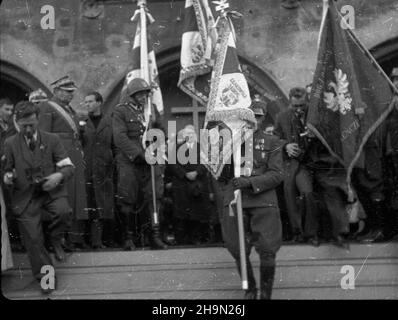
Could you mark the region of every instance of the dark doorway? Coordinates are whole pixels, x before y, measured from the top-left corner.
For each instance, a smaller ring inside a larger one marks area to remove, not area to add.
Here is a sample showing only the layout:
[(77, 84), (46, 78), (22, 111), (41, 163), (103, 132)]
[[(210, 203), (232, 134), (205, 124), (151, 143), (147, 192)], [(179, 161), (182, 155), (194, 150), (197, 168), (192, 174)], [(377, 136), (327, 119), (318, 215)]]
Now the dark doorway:
[(7, 81), (2, 75), (0, 78), (0, 99), (3, 98), (8, 98), (12, 101), (14, 105), (18, 102), (22, 100), (26, 100), (27, 99), (28, 91), (27, 91), (11, 82)]
[(398, 67), (398, 37), (391, 39), (380, 44), (370, 50), (370, 51), (380, 65), (388, 76), (390, 76), (391, 72), (394, 67)]
[(27, 100), (29, 92), (40, 88), (50, 95), (50, 93), (46, 86), (35, 77), (29, 73), (22, 69), (14, 65), (4, 61), (0, 61), (0, 98), (8, 97), (14, 104), (22, 100)]

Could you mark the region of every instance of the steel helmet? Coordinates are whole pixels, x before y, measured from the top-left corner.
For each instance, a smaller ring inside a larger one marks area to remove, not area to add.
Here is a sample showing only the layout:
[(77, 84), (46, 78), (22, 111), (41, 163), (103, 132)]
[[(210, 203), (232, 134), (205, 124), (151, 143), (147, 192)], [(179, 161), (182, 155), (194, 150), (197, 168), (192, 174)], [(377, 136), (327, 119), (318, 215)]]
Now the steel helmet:
[(127, 92), (128, 96), (131, 96), (138, 92), (145, 91), (151, 91), (151, 87), (150, 86), (144, 79), (140, 78), (134, 78), (128, 83), (127, 88)]

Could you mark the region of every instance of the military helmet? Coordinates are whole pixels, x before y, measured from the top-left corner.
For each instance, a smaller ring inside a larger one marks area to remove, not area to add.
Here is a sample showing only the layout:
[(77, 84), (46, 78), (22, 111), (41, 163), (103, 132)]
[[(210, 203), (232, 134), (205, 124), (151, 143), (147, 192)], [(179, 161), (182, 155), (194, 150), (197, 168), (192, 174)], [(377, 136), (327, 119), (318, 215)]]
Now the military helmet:
[(393, 79), (397, 77), (398, 77), (398, 67), (396, 67), (392, 69), (390, 78)]
[(128, 83), (127, 88), (127, 92), (128, 96), (131, 96), (138, 92), (145, 91), (151, 91), (151, 87), (150, 86), (144, 79), (140, 78), (134, 78)]
[(262, 101), (259, 97), (255, 97), (254, 101), (253, 99), (250, 109), (254, 112), (254, 116), (255, 115), (263, 116), (267, 114), (267, 106), (266, 102)]

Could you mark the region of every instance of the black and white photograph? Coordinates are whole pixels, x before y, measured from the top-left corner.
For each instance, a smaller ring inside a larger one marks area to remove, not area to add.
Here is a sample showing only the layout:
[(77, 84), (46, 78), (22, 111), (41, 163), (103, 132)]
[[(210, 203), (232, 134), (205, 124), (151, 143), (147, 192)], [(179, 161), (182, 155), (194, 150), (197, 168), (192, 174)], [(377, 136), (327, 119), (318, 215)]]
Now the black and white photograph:
[(7, 300), (94, 300), (146, 302), (144, 318), (247, 317), (256, 314), (247, 300), (398, 300), (398, 0), (1, 0), (0, 5), (0, 192), (1, 214), (1, 296)]

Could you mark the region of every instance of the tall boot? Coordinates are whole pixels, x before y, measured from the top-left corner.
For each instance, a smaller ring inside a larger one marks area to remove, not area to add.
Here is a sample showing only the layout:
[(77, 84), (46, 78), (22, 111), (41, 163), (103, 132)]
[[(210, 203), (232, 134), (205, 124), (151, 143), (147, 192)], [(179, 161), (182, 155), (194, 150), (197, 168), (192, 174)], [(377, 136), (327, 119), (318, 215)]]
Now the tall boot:
[(108, 247), (112, 248), (116, 247), (115, 238), (114, 240), (115, 231), (116, 227), (114, 219), (104, 219), (103, 224), (103, 237), (104, 241), (103, 242), (106, 247)]
[(155, 222), (153, 214), (154, 211), (153, 206), (151, 201), (149, 204), (147, 213), (149, 213), (149, 217), (150, 219), (152, 232), (151, 237), (151, 248), (154, 249), (161, 249), (159, 250), (167, 249), (167, 245), (161, 240), (161, 234), (160, 230), (161, 216), (160, 206), (161, 204), (159, 200), (157, 200), (158, 220), (155, 224)]
[(152, 226), (152, 231), (151, 248), (154, 249), (159, 249), (164, 250), (162, 249), (167, 249), (167, 245), (161, 240), (160, 229), (159, 225), (155, 226)]
[(384, 207), (384, 205), (382, 201), (375, 201), (372, 203), (374, 210), (374, 225), (372, 229), (368, 234), (363, 237), (360, 238), (361, 242), (368, 243), (383, 241), (385, 237), (384, 232), (385, 223), (385, 219), (384, 215), (386, 211)]
[(126, 208), (122, 208), (121, 210), (120, 208), (120, 216), (122, 225), (123, 243), (123, 249), (129, 251), (135, 250), (135, 246), (133, 240), (133, 234), (134, 236), (133, 230), (135, 230), (135, 215)]
[(102, 221), (98, 219), (94, 219), (93, 221), (92, 219), (90, 226), (91, 240), (91, 244), (94, 249), (104, 249), (105, 247), (102, 243), (103, 226), (103, 222)]
[[(245, 292), (245, 294), (244, 298), (248, 300), (253, 300), (257, 299), (257, 290), (256, 283), (251, 263), (249, 259), (249, 257), (246, 258), (247, 268), (248, 288)], [(237, 258), (236, 263), (239, 274), (241, 278), (241, 271), (240, 260), (238, 259)]]
[(260, 265), (260, 299), (264, 299), (267, 300), (271, 299), (272, 291), (274, 280), (275, 270), (275, 266), (265, 265)]

